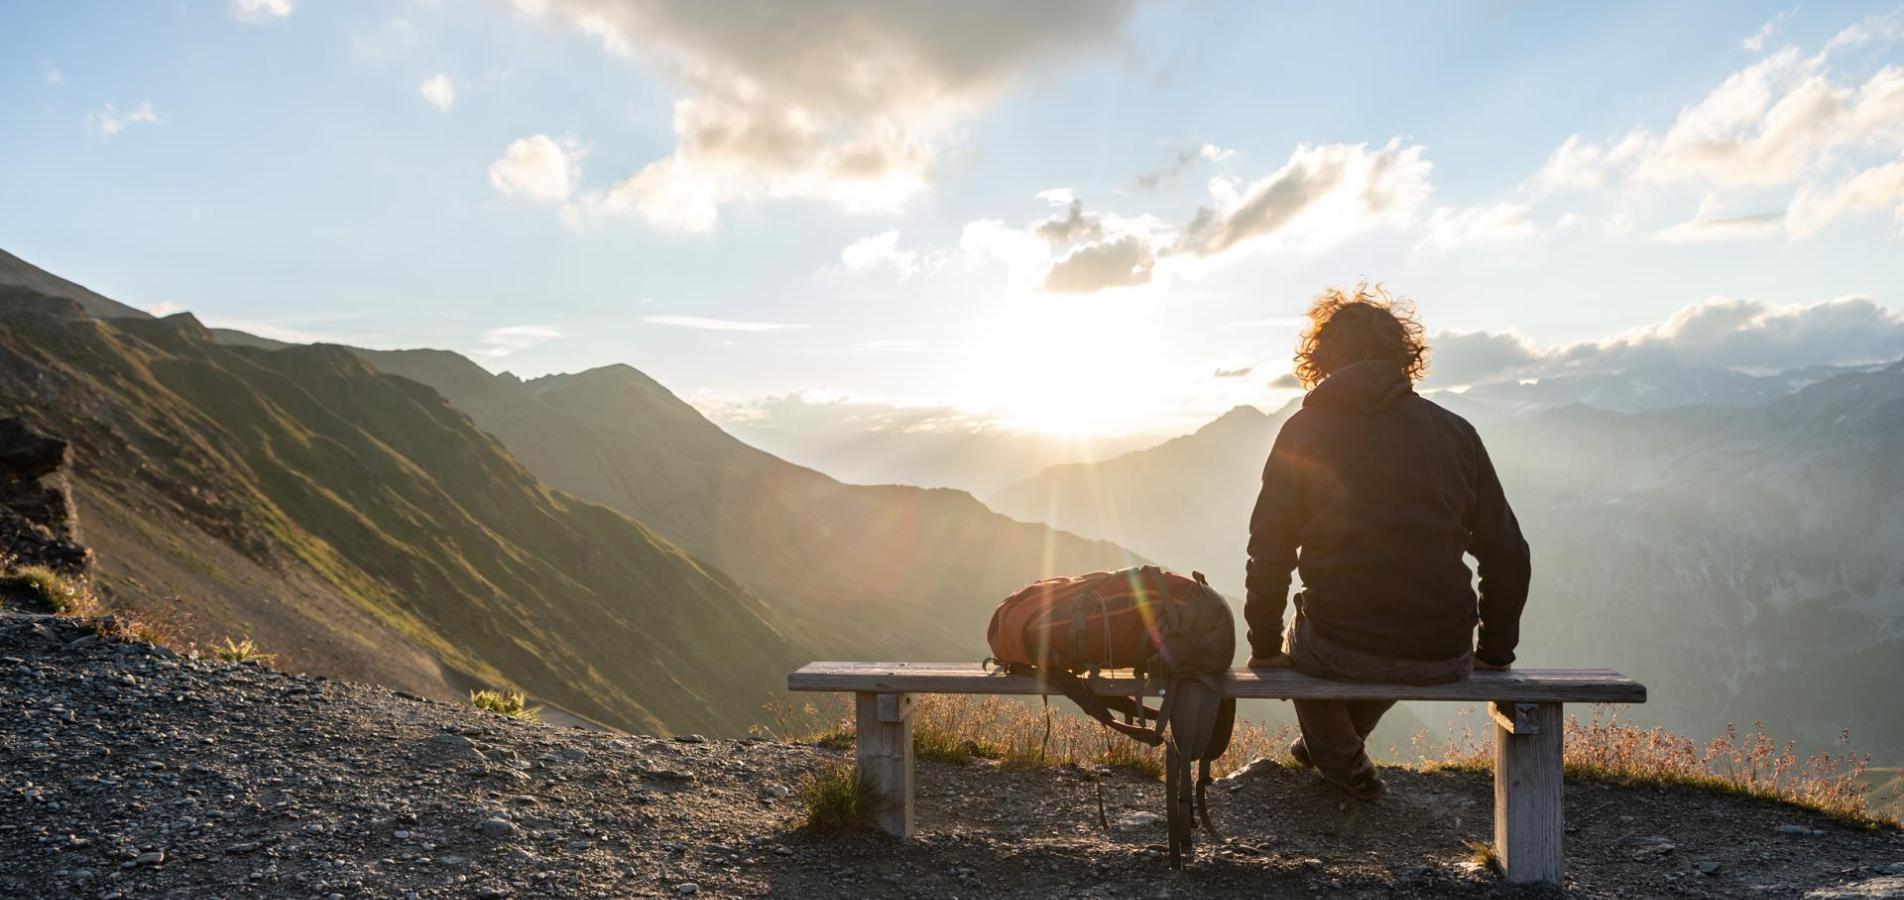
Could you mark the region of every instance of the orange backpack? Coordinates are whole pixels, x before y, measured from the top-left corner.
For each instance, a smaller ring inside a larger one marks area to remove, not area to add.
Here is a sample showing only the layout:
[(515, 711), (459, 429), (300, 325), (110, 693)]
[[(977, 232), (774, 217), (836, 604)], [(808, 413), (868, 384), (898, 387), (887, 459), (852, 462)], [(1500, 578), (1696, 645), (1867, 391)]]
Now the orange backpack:
[[(1046, 579), (1032, 584), (1000, 602), (987, 629), (991, 660), (1010, 672), (1031, 675), (1061, 693), (1107, 727), (1151, 745), (1165, 745), (1171, 864), (1180, 868), (1183, 852), (1189, 849), (1197, 817), (1213, 833), (1205, 801), (1212, 762), (1227, 749), (1234, 721), (1235, 701), (1225, 696), (1219, 680), (1227, 674), (1235, 653), (1234, 620), (1228, 604), (1198, 572), (1188, 578), (1152, 565), (1116, 571)], [(1085, 679), (1094, 679), (1101, 669), (1135, 669), (1136, 696), (1100, 696)], [(1153, 676), (1161, 681), (1162, 703), (1155, 710), (1143, 704), (1147, 684)], [(1199, 763), (1193, 802), (1190, 762)], [(1124, 713), (1127, 721), (1117, 722), (1112, 711)]]

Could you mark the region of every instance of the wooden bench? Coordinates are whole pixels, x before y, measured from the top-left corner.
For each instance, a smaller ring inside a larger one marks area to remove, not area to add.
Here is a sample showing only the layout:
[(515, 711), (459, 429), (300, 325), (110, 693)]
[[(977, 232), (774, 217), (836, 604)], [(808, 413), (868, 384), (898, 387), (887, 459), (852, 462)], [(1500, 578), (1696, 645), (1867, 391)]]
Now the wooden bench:
[[(1598, 669), (1523, 669), (1476, 672), (1466, 681), (1432, 686), (1345, 683), (1314, 678), (1286, 669), (1236, 669), (1226, 678), (1226, 694), (1238, 698), (1486, 702), (1495, 724), (1495, 848), (1508, 881), (1563, 883), (1562, 749), (1564, 703), (1644, 703), (1647, 689), (1617, 672)], [(858, 768), (888, 800), (877, 813), (879, 826), (903, 838), (914, 831), (913, 748), (910, 718), (914, 694), (1033, 695), (1055, 693), (1032, 678), (986, 671), (977, 664), (877, 662), (813, 662), (788, 676), (789, 691), (854, 693), (856, 702)], [(1136, 689), (1135, 679), (1124, 673), (1109, 673), (1096, 682), (1100, 694), (1130, 696)]]

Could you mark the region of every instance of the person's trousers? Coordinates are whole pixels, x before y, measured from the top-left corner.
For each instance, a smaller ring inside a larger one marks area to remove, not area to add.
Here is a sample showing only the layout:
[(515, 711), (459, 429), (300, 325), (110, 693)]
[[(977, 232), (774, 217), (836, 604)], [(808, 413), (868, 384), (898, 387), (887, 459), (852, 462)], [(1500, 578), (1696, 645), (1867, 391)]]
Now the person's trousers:
[(1366, 740), (1384, 715), (1396, 701), (1349, 701), (1293, 700), (1306, 751), (1317, 769), (1326, 776), (1339, 782), (1354, 783), (1364, 776), (1365, 771), (1373, 771), (1374, 764), (1366, 751)]
[[(1463, 680), (1473, 669), (1472, 653), (1448, 660), (1431, 661), (1387, 659), (1335, 644), (1319, 637), (1299, 606), (1287, 634), (1285, 650), (1297, 672), (1338, 681), (1418, 684), (1427, 685)], [(1324, 776), (1339, 782), (1353, 782), (1374, 768), (1366, 749), (1366, 740), (1395, 701), (1293, 700), (1309, 759)]]

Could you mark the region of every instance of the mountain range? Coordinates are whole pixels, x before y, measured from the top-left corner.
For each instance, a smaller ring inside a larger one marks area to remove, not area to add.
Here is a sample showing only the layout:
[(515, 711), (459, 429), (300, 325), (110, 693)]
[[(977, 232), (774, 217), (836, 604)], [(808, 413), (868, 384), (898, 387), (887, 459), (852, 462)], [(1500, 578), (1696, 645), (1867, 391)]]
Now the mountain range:
[[(1904, 672), (1904, 362), (1887, 366), (1755, 376), (1697, 370), (1655, 370), (1572, 381), (1574, 388), (1591, 388), (1607, 406), (1499, 403), (1500, 396), (1525, 397), (1519, 384), (1433, 397), (1477, 422), (1534, 551), (1535, 577), (1525, 621), (1522, 657), (1528, 664), (1613, 666), (1650, 685), (1652, 700), (1630, 715), (1702, 735), (1761, 719), (1777, 734), (1799, 736), (1810, 746), (1830, 746), (1847, 727), (1856, 744), (1895, 759), (1904, 745), (1904, 714), (1888, 694)], [(1204, 568), (1226, 592), (1240, 589), (1248, 517), (1264, 458), (1291, 405), (1271, 416), (1244, 406), (1190, 435), (1095, 464), (1055, 467), (987, 498), (1002, 512), (1120, 543), (1171, 566)], [(1703, 396), (1701, 403), (1660, 408), (1658, 398)], [(1717, 401), (1713, 385), (1732, 387)]]
[(187, 313), (156, 319), (8, 256), (0, 260), (0, 411), (73, 443), (82, 534), (98, 555), (97, 581), (109, 601), (173, 619), (189, 640), (249, 634), (287, 666), (447, 697), (477, 686), (519, 687), (560, 715), (645, 731), (743, 731), (795, 664), (824, 655), (976, 660), (984, 655), (983, 626), (995, 599), (1046, 573), (1112, 567), (1134, 558), (1124, 549), (1001, 517), (961, 491), (849, 486), (739, 443), (643, 374), (623, 366), (523, 382), (442, 351), (375, 352), (328, 345), (293, 345), (207, 327)]

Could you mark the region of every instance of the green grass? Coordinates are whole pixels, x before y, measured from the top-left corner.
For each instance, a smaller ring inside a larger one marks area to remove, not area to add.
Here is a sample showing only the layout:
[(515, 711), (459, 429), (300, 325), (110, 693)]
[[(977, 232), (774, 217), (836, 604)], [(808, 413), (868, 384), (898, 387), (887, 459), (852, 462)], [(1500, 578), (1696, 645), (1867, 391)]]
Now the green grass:
[(871, 829), (879, 800), (877, 790), (868, 779), (859, 776), (851, 763), (842, 762), (823, 766), (808, 774), (799, 784), (797, 795), (805, 811), (804, 828), (811, 832), (826, 834), (841, 834), (867, 831)]
[(471, 704), (479, 709), (513, 718), (532, 721), (540, 720), (540, 707), (527, 707), (525, 695), (519, 691), (507, 691), (485, 689), (471, 691), (469, 695)]

